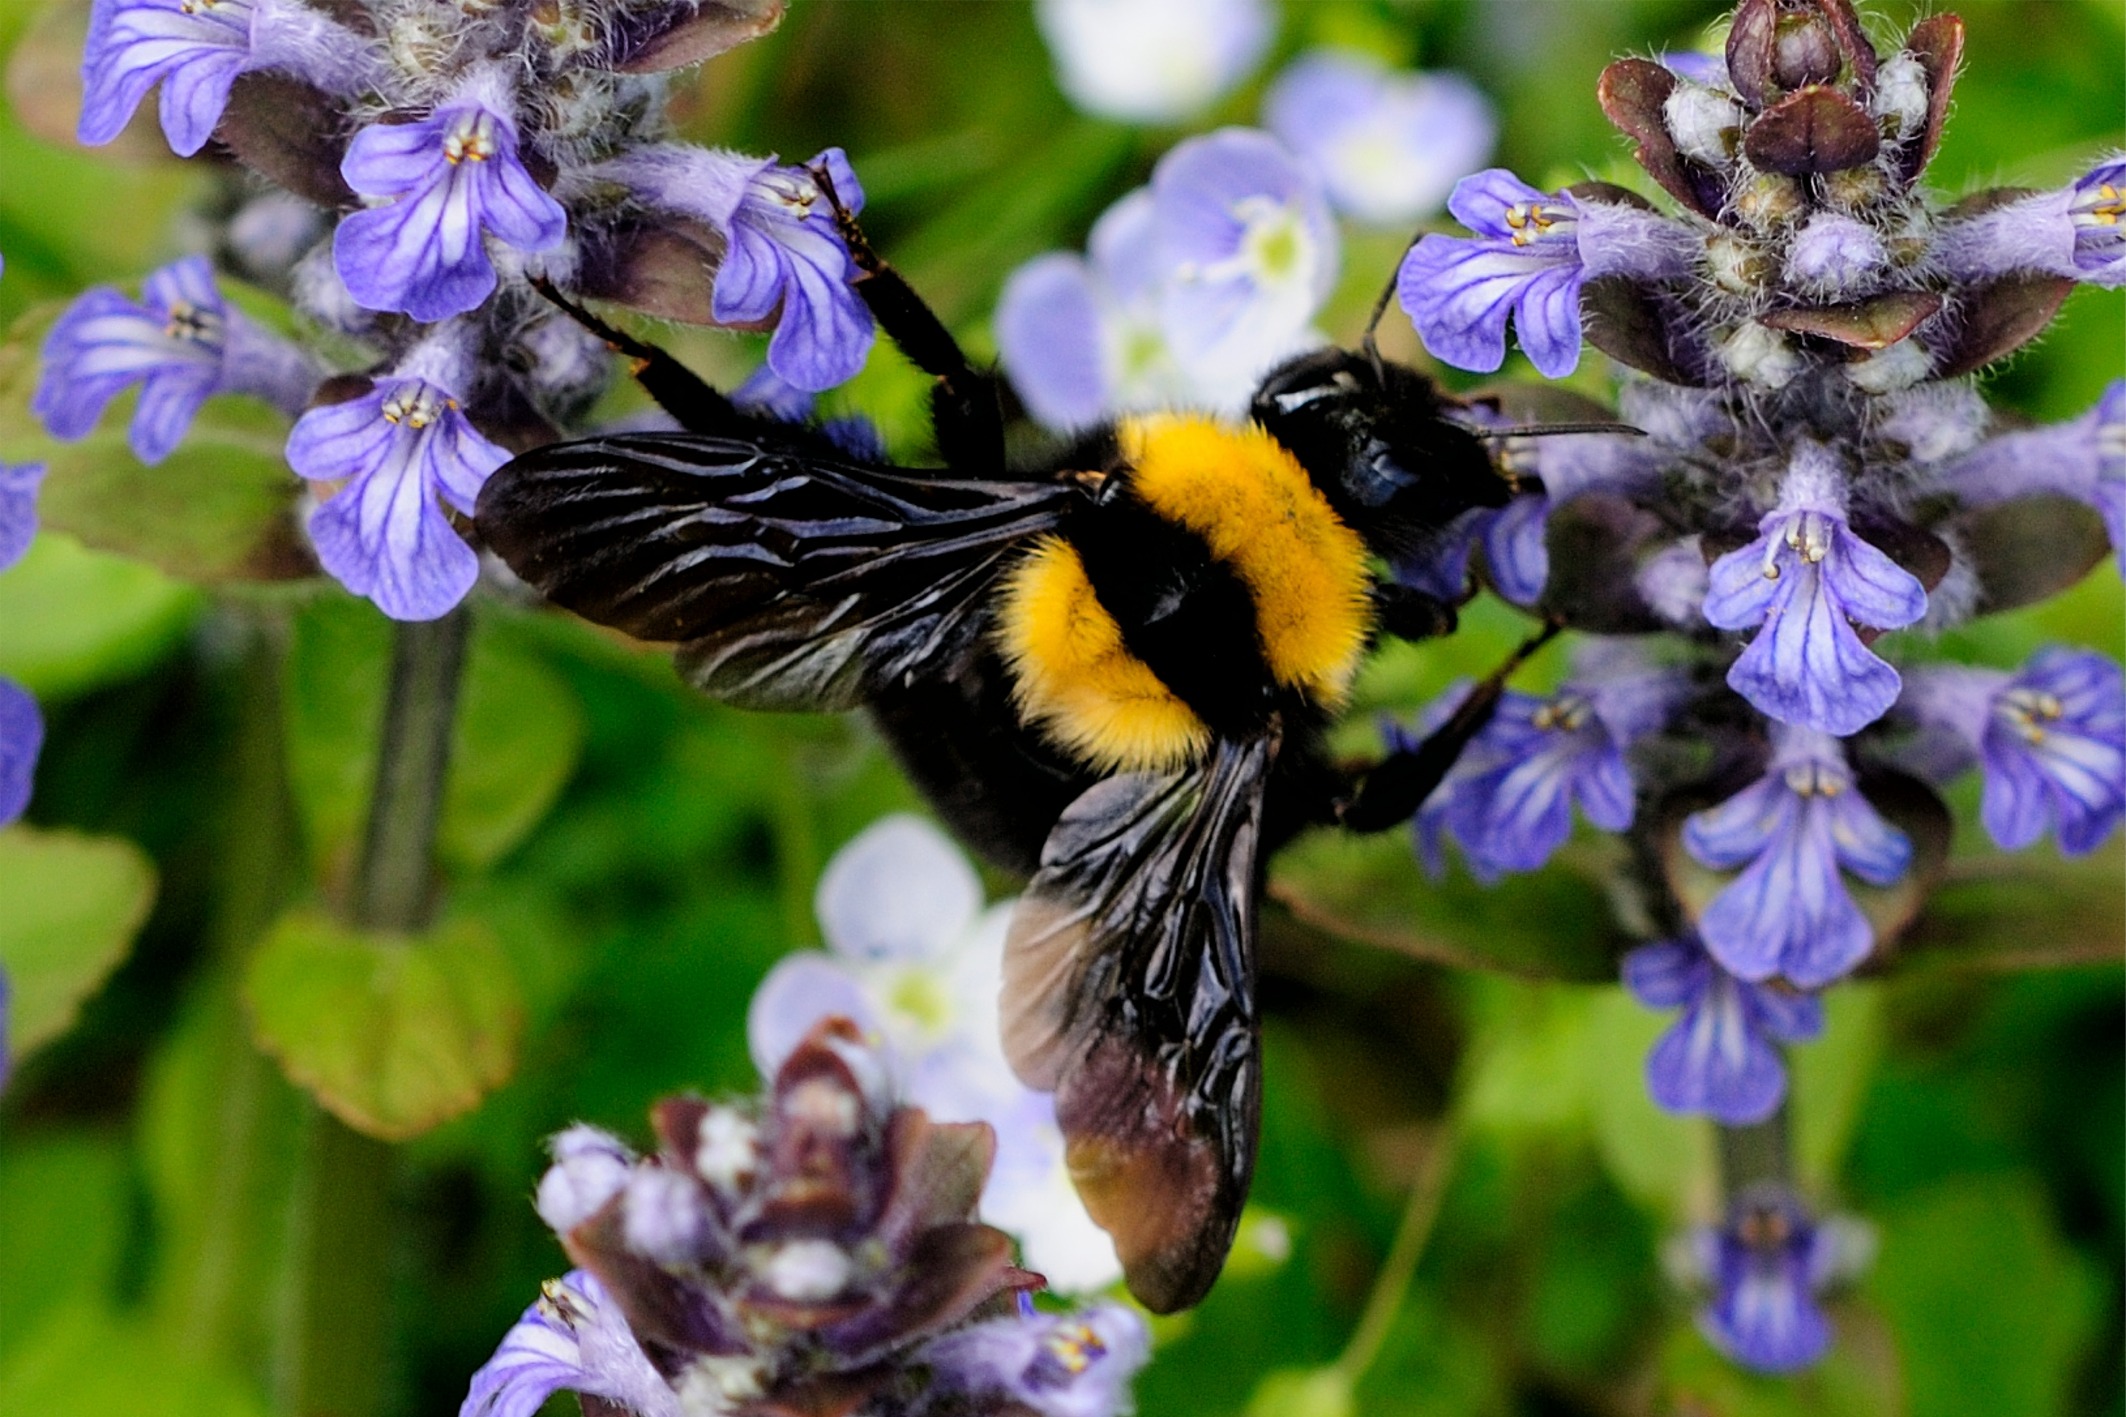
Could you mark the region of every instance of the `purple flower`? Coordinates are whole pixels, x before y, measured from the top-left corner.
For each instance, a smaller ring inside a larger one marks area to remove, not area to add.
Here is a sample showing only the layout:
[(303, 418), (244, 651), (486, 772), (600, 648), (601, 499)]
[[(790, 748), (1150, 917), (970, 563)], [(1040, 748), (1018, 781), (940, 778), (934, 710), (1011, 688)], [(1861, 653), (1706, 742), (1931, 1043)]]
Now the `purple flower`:
[(474, 1374), (459, 1417), (532, 1417), (553, 1392), (568, 1391), (605, 1399), (641, 1417), (678, 1417), (682, 1410), (677, 1396), (643, 1354), (619, 1309), (596, 1278), (583, 1270), (575, 1270), (542, 1286), (542, 1296), (505, 1335), (494, 1356)]
[(1401, 228), (1440, 207), (1455, 182), (1489, 158), (1498, 130), (1490, 104), (1475, 86), (1458, 74), (1394, 73), (1362, 53), (1319, 49), (1299, 58), (1277, 79), (1264, 99), (1264, 125), (1300, 158), (1315, 167), (1334, 206), (1358, 221)]
[[(1660, 727), (1679, 690), (1675, 675), (1649, 666), (1628, 649), (1604, 645), (1596, 658), (1583, 658), (1578, 677), (1549, 698), (1507, 691), (1491, 721), (1420, 812), (1415, 824), (1422, 858), (1435, 876), (1442, 870), (1441, 837), (1456, 838), (1480, 880), (1540, 868), (1570, 835), (1573, 804), (1596, 826), (1610, 832), (1627, 830), (1635, 813), (1634, 791), (1624, 752), (1635, 740)], [(1467, 691), (1455, 689), (1427, 710), (1427, 723), (1444, 720)]]
[(1951, 275), (1970, 280), (2020, 271), (2041, 271), (2107, 287), (2126, 283), (2126, 157), (2102, 161), (2073, 185), (2008, 203), (1944, 227), (1936, 252)]
[(1027, 1308), (1018, 1315), (977, 1323), (933, 1341), (922, 1354), (943, 1387), (981, 1397), (999, 1398), (1044, 1417), (1118, 1417), (1130, 1408), (1129, 1381), (1149, 1357), (1149, 1334), (1142, 1317), (1120, 1304), (1101, 1301), (1072, 1314), (1039, 1313)]
[(1619, 273), (1655, 281), (1681, 274), (1688, 267), (1693, 241), (1684, 229), (1656, 215), (1629, 207), (1540, 192), (1503, 169), (1488, 169), (1460, 180), (1448, 202), (1452, 215), (1477, 234), (1473, 240), (1428, 233), (1406, 255), (1397, 278), (1398, 298), (1429, 352), (1446, 363), (1470, 370), (1493, 371), (1504, 362), (1506, 324), (1512, 316), (1522, 348), (1540, 373), (1559, 378), (1576, 368), (1581, 344), (1580, 294), (1586, 280)]
[(0, 571), (16, 564), (27, 551), (34, 538), (37, 526), (37, 494), (46, 470), (42, 463), (8, 464), (0, 461)]
[(1264, 0), (1161, 0), (1156, 5), (1127, 0), (1038, 0), (1034, 15), (1054, 58), (1059, 86), (1075, 105), (1094, 115), (1130, 122), (1171, 123), (1194, 117), (1253, 70), (1267, 51), (1276, 32), (1275, 10)]
[(1709, 1341), (1735, 1362), (1762, 1372), (1785, 1373), (1807, 1368), (1820, 1360), (1830, 1345), (1830, 1327), (1817, 1302), (1816, 1293), (1861, 1261), (1859, 1238), (1837, 1223), (1815, 1224), (1797, 1199), (1776, 1184), (1751, 1188), (1732, 1202), (1723, 1227), (1702, 1229), (1693, 1236), (1695, 1259), (1712, 1291), (1710, 1302), (1698, 1313), (1698, 1325)]
[(876, 334), (869, 311), (850, 283), (856, 271), (811, 168), (824, 167), (842, 204), (852, 212), (861, 212), (865, 192), (841, 149), (826, 149), (805, 166), (778, 166), (775, 161), (669, 144), (630, 153), (604, 166), (603, 173), (633, 188), (646, 205), (707, 223), (726, 237), (727, 249), (716, 275), (711, 308), (716, 321), (752, 326), (776, 320), (767, 355), (769, 367), (793, 388), (814, 393), (847, 381), (863, 367)]
[(1725, 970), (1753, 984), (1779, 975), (1805, 990), (1820, 987), (1844, 975), (1868, 955), (1873, 945), (1872, 929), (1843, 882), (1840, 868), (1871, 884), (1885, 887), (1902, 877), (1912, 858), (1910, 839), (1883, 819), (1856, 789), (1840, 742), (1818, 731), (1790, 727), (1777, 730), (1770, 768), (1759, 781), (1714, 808), (1694, 814), (1684, 823), (1683, 843), (1694, 859), (1716, 870), (1743, 869), (1705, 908), (1697, 926), (1708, 950)]
[(498, 76), (481, 72), (428, 117), (412, 123), (375, 123), (356, 134), (340, 166), (349, 187), (376, 203), (345, 217), (334, 236), (334, 264), (347, 289), (365, 309), (401, 311), (422, 322), (438, 321), (479, 307), (495, 289), (499, 279), (484, 242), (487, 236), (517, 251), (536, 254), (559, 246), (567, 235), (567, 213), (531, 176), (520, 159), (509, 86)]
[(1159, 297), (1161, 329), (1178, 362), (1199, 380), (1253, 380), (1308, 342), (1310, 323), (1333, 287), (1339, 263), (1338, 233), (1318, 179), (1268, 134), (1248, 129), (1228, 128), (1181, 142), (1153, 170), (1151, 232), (1164, 278)]
[(1707, 1115), (1731, 1127), (1758, 1122), (1771, 1115), (1786, 1092), (1786, 1070), (1776, 1043), (1813, 1039), (1821, 1033), (1823, 1017), (1820, 999), (1738, 979), (1719, 966), (1693, 938), (1647, 945), (1631, 952), (1623, 962), (1623, 981), (1635, 998), (1652, 1009), (1682, 1009), (1681, 1016), (1654, 1046), (1646, 1061), (1646, 1078), (1653, 1101), (1670, 1112)]
[(2097, 404), (2081, 417), (2046, 427), (2005, 432), (1987, 440), (1941, 471), (1942, 484), (1968, 505), (1983, 505), (2036, 494), (2057, 493), (2091, 504), (2102, 514), (2113, 546), (2126, 570), (2126, 379), (2110, 383)]
[(291, 414), (302, 408), (319, 378), (316, 367), (299, 348), (270, 334), (224, 303), (205, 257), (186, 258), (148, 276), (139, 304), (110, 288), (91, 289), (76, 300), (56, 321), (43, 344), (41, 379), (31, 408), (54, 438), (72, 442), (90, 433), (111, 400), (136, 383), (142, 388), (130, 427), (130, 445), (143, 462), (158, 463), (174, 449), (207, 398), (220, 391), (260, 396)]
[(161, 83), (161, 125), (172, 150), (183, 157), (197, 153), (214, 133), (236, 78), (244, 72), (268, 68), (288, 69), (333, 92), (350, 93), (370, 84), (377, 67), (370, 44), (299, 0), (94, 0), (82, 69), (85, 92), (77, 133), (84, 144), (101, 145), (117, 137), (149, 90)]
[(1795, 454), (1777, 509), (1760, 519), (1758, 539), (1713, 563), (1704, 610), (1706, 621), (1724, 630), (1763, 626), (1728, 672), (1728, 684), (1763, 712), (1786, 723), (1838, 735), (1852, 734), (1882, 715), (1897, 699), (1898, 673), (1863, 643), (1854, 625), (1892, 630), (1915, 622), (1926, 612), (1926, 592), (1915, 577), (1852, 532), (1845, 519), (1839, 474), (1832, 453), (1810, 443)]
[(2117, 664), (2096, 653), (2055, 647), (2041, 650), (2016, 674), (1958, 666), (1933, 666), (1914, 672), (1899, 710), (1949, 740), (1943, 776), (1977, 760), (1983, 771), (1982, 821), (1998, 846), (2012, 850), (2029, 846), (2056, 824), (2059, 849), (2066, 855), (2085, 855), (2110, 835), (2126, 812), (2126, 683)]
[(44, 738), (44, 722), (34, 697), (12, 681), (0, 677), (0, 827), (17, 820), (26, 809), (31, 796), (35, 768)]
[(598, 1128), (578, 1123), (551, 1138), (548, 1144), (553, 1163), (541, 1179), (535, 1195), (535, 1208), (541, 1219), (558, 1234), (565, 1234), (592, 1216), (625, 1187), (636, 1157), (619, 1139)]
[(322, 565), (354, 594), (367, 596), (392, 619), (423, 620), (439, 617), (461, 602), (477, 578), (478, 559), (437, 504), (437, 497), (469, 517), (484, 479), (510, 456), (471, 427), (448, 384), (410, 371), (424, 364), (418, 350), (398, 374), (382, 377), (367, 395), (305, 413), (290, 435), (285, 455), (297, 474), (313, 480), (345, 480), (345, 484), (312, 514), (308, 525)]

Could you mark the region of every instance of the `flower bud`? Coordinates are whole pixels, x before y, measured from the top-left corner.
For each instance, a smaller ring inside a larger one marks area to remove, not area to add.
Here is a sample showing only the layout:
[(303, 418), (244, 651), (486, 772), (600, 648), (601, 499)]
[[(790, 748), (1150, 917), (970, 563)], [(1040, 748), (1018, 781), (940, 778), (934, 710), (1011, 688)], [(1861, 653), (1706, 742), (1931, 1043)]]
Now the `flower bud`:
[(1779, 173), (1757, 173), (1741, 185), (1734, 198), (1734, 212), (1745, 224), (1757, 230), (1770, 230), (1795, 220), (1807, 210), (1807, 204), (1800, 185), (1794, 178)]
[(535, 1207), (542, 1220), (556, 1232), (565, 1234), (591, 1217), (626, 1185), (633, 1160), (629, 1150), (608, 1132), (586, 1125), (577, 1125), (555, 1136), (549, 1144), (555, 1163), (542, 1178), (537, 1189)]
[(1818, 213), (1800, 230), (1789, 249), (1785, 272), (1787, 281), (1814, 293), (1834, 298), (1859, 292), (1887, 262), (1887, 254), (1876, 232), (1852, 218), (1831, 213)]
[(1790, 90), (1813, 84), (1828, 83), (1839, 75), (1843, 60), (1836, 39), (1826, 24), (1815, 14), (1782, 16), (1775, 32), (1772, 57), (1773, 76), (1780, 85)]
[(1718, 343), (1718, 356), (1736, 379), (1774, 390), (1785, 387), (1800, 372), (1802, 360), (1785, 336), (1753, 321), (1742, 324)]
[(1878, 70), (1870, 103), (1871, 110), (1880, 121), (1886, 137), (1897, 141), (1917, 132), (1924, 123), (1928, 114), (1930, 95), (1926, 71), (1918, 59), (1908, 51), (1893, 57)]
[(691, 1177), (670, 1168), (652, 1165), (638, 1168), (627, 1182), (623, 1211), (623, 1233), (628, 1247), (640, 1255), (662, 1264), (680, 1264), (700, 1260), (710, 1236), (710, 1217), (701, 1188)]
[(1933, 356), (1916, 340), (1907, 338), (1846, 367), (1847, 378), (1856, 386), (1869, 393), (1882, 394), (1910, 388), (1926, 379), (1933, 370)]
[(1727, 95), (1697, 84), (1679, 82), (1662, 105), (1663, 120), (1679, 152), (1710, 166), (1723, 167), (1731, 162), (1739, 142), (1739, 128), (1744, 116), (1742, 109)]
[(1733, 232), (1721, 231), (1708, 238), (1706, 245), (1707, 262), (1712, 278), (1721, 289), (1737, 295), (1748, 295), (1761, 290), (1773, 274), (1773, 263), (1756, 243)]
[(1822, 174), (1818, 178), (1825, 203), (1834, 209), (1847, 212), (1861, 211), (1878, 205), (1886, 200), (1889, 194), (1888, 182), (1880, 169), (1873, 166), (1858, 166)]

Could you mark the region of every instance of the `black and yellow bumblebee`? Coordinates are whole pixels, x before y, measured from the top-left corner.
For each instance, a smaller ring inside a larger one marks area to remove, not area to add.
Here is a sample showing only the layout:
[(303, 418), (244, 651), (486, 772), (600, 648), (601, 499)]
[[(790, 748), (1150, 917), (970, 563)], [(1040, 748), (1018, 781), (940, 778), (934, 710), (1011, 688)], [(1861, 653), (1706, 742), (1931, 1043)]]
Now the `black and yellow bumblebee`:
[(1424, 743), (1355, 772), (1332, 763), (1322, 741), (1377, 637), (1427, 638), (1453, 628), (1455, 607), (1399, 586), (1377, 567), (1422, 550), (1468, 509), (1503, 505), (1516, 489), (1456, 400), (1375, 350), (1324, 349), (1286, 362), (1263, 380), (1244, 423), (1180, 413), (1125, 417), (1024, 468), (1010, 465), (999, 379), (969, 363), (942, 324), (839, 210), (865, 303), (908, 358), (934, 378), (931, 412), (942, 468), (909, 469), (851, 457), (817, 430), (743, 412), (663, 353), (568, 307), (621, 351), (683, 432), (616, 434), (540, 447), (498, 470), (478, 498), (481, 536), (521, 577), (564, 608), (647, 640), (677, 642), (682, 673), (717, 700), (762, 709), (866, 710), (945, 822), (997, 865), (1031, 876), (1009, 929), (1002, 1014), (1007, 1054), (1027, 1085), (1054, 1093), (1071, 1173), (1091, 1216), (1113, 1236), (1132, 1293), (1161, 1313), (1200, 1301), (1223, 1265), (1252, 1176), (1261, 1101), (1254, 931), (1265, 853), (1315, 822), (1373, 831), (1409, 819), (1493, 709), (1504, 669)]

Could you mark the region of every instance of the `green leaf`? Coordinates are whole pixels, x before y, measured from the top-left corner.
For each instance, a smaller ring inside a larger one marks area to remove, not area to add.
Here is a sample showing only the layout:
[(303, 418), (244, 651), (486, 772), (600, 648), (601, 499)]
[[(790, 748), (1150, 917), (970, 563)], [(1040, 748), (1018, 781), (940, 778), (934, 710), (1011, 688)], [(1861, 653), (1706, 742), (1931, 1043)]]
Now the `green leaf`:
[(2115, 839), (2096, 852), (2082, 858), (2063, 858), (2047, 847), (2014, 854), (1996, 853), (1952, 861), (1940, 885), (1897, 947), (1893, 967), (2003, 970), (2111, 962), (2117, 960), (2121, 921), (2126, 919), (2126, 842)]
[(132, 398), (116, 402), (91, 434), (78, 442), (56, 443), (43, 433), (27, 410), (36, 385), (41, 316), (33, 316), (15, 330), (16, 341), (0, 359), (0, 460), (46, 462), (39, 512), (41, 525), (74, 535), (88, 546), (133, 557), (180, 579), (206, 583), (301, 578), (316, 572), (292, 518), (301, 485), (282, 458), (289, 420), (257, 400), (229, 397), (210, 399), (175, 452), (152, 468), (139, 460), (126, 442)]
[(1909, 1394), (1909, 1417), (1959, 1417), (1963, 1414), (2047, 1414), (2067, 1411), (2078, 1359), (2103, 1307), (2102, 1287), (2087, 1263), (2064, 1245), (2053, 1224), (2042, 1183), (2023, 1175), (1986, 1175), (1958, 1179), (1881, 1209), (1882, 1246), (1869, 1289), (1896, 1330)]
[(1341, 937), (1448, 965), (1531, 977), (1593, 982), (1615, 980), (1618, 957), (1630, 942), (1615, 925), (1601, 881), (1614, 849), (1607, 841), (1569, 849), (1550, 866), (1493, 890), (1458, 870), (1437, 883), (1426, 878), (1414, 858), (1407, 835), (1399, 831), (1366, 836), (1324, 831), (1306, 835), (1278, 856), (1271, 867), (1269, 891), (1301, 920)]
[(259, 1046), (278, 1060), (287, 1075), (351, 1127), (384, 1140), (405, 1140), (470, 1110), (513, 1073), (524, 1014), (517, 981), (500, 947), (477, 922), (454, 921), (418, 937), (356, 931), (317, 913), (295, 912), (277, 924), (251, 961), (243, 992)]
[(1604, 991), (1589, 1008), (1587, 1054), (1579, 1066), (1586, 1079), (1596, 1151), (1619, 1188), (1645, 1208), (1671, 1224), (1714, 1210), (1717, 1181), (1712, 1125), (1703, 1118), (1675, 1116), (1654, 1103), (1647, 1089), (1644, 1060), (1658, 1039), (1674, 1022), (1673, 1014), (1645, 1008), (1621, 988)]
[(121, 1137), (106, 1131), (68, 1130), (38, 1135), (12, 1135), (0, 1152), (0, 1217), (10, 1217), (6, 1244), (0, 1244), (0, 1293), (6, 1294), (6, 1323), (0, 1323), (0, 1368), (21, 1349), (42, 1316), (73, 1301), (106, 1292), (117, 1275), (127, 1237), (129, 1160)]
[(0, 910), (0, 964), (10, 981), (8, 1044), (18, 1058), (70, 1028), (82, 1004), (124, 958), (155, 896), (155, 871), (145, 855), (127, 841), (18, 826), (0, 830)]
[[(476, 625), (454, 736), (450, 774), (439, 827), (439, 852), (444, 862), (461, 868), (484, 869), (516, 845), (544, 817), (573, 771), (586, 733), (581, 709), (569, 686), (537, 656), (483, 620)], [(390, 650), (390, 623), (365, 602), (331, 593), (304, 607), (297, 617), (285, 678), (290, 782), (319, 871), (329, 878), (343, 868), (361, 834), (373, 778)]]
[(1859, 1122), (1868, 1087), (1885, 1044), (1883, 986), (1870, 981), (1849, 981), (1824, 993), (1825, 1027), (1822, 1037), (1787, 1049), (1795, 1164), (1805, 1187), (1820, 1193), (1833, 1188)]
[(583, 746), (585, 727), (582, 710), (568, 685), (541, 661), (497, 636), (476, 637), (459, 710), (451, 769), (439, 831), (439, 850), (445, 860), (471, 869), (488, 867), (521, 841), (548, 812), (573, 772)]
[(1246, 1411), (1248, 1417), (1351, 1417), (1356, 1410), (1351, 1381), (1341, 1369), (1332, 1366), (1312, 1369), (1278, 1369), (1264, 1375), (1251, 1396)]
[(38, 536), (26, 557), (0, 577), (0, 671), (42, 697), (66, 697), (131, 677), (161, 657), (184, 636), (200, 607), (197, 593), (139, 562), (85, 549), (70, 537), (46, 532)]

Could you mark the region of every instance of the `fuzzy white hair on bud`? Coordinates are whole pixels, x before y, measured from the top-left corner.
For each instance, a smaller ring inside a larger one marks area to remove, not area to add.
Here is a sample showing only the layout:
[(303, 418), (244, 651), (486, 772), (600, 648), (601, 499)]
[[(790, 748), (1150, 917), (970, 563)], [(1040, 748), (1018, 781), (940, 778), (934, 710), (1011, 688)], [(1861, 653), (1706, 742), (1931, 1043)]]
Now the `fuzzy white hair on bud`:
[(1744, 112), (1730, 96), (1704, 86), (1686, 82), (1678, 84), (1663, 103), (1663, 119), (1678, 150), (1687, 156), (1713, 167), (1725, 167), (1733, 160)]
[(1929, 378), (1934, 366), (1933, 356), (1916, 340), (1907, 338), (1844, 368), (1848, 379), (1857, 387), (1870, 394), (1883, 394), (1910, 388)]
[(1802, 366), (1801, 358), (1785, 335), (1754, 321), (1739, 325), (1719, 342), (1718, 355), (1722, 363), (1736, 379), (1769, 390), (1782, 389), (1798, 375)]
[(1901, 140), (1917, 132), (1926, 120), (1930, 101), (1930, 87), (1925, 69), (1914, 55), (1904, 52), (1893, 57), (1878, 68), (1870, 108), (1891, 137)]

